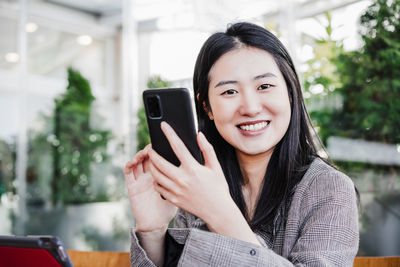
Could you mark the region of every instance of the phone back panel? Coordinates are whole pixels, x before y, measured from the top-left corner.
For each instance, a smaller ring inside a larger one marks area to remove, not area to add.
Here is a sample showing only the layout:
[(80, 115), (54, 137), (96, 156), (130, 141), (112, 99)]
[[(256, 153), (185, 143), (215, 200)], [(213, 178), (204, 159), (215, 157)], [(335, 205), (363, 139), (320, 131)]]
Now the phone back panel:
[[(166, 88), (162, 89), (148, 89), (143, 92), (143, 98), (152, 147), (156, 151), (162, 156), (174, 165), (179, 166), (180, 162), (175, 155), (160, 127), (160, 123), (163, 121), (167, 122), (175, 131), (182, 140), (194, 158), (199, 162), (201, 162), (201, 154), (196, 142), (196, 132), (193, 113), (189, 91), (184, 88)], [(151, 117), (147, 98), (157, 96), (160, 104), (161, 116), (156, 118)]]

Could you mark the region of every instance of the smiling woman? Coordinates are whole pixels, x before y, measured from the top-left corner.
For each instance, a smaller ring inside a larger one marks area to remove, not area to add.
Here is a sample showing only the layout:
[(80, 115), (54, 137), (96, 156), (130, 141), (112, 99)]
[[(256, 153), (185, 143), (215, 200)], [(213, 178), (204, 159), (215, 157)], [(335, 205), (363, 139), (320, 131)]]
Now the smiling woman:
[[(275, 36), (261, 27), (247, 23), (238, 23), (230, 26), (227, 31), (214, 34), (205, 42), (197, 58), (193, 81), (199, 129), (198, 144), (205, 162), (201, 165), (193, 158), (173, 129), (167, 123), (161, 123), (161, 128), (181, 163), (178, 167), (168, 162), (149, 147), (140, 152), (125, 166), (125, 177), (133, 213), (137, 223), (132, 232), (131, 265), (162, 266), (270, 266), (319, 265), (352, 266), (358, 247), (358, 222), (356, 190), (351, 180), (318, 156), (312, 136), (309, 118), (305, 108), (298, 77), (287, 51)], [(176, 228), (167, 230), (168, 224), (173, 217)]]
[(282, 138), (288, 127), (290, 119), (290, 104), (285, 81), (277, 65), (269, 53), (261, 49), (249, 48), (236, 49), (224, 54), (214, 65), (209, 72), (210, 82), (208, 96), (210, 105), (209, 116), (214, 122), (219, 133), (229, 144), (235, 148), (239, 162), (247, 155), (263, 154), (266, 158), (270, 157), (275, 146)]

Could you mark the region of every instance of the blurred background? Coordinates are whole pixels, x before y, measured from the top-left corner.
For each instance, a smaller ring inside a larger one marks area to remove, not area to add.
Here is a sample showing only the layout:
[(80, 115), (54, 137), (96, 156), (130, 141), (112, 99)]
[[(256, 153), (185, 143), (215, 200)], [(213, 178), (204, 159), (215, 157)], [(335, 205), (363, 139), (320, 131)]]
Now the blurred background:
[(196, 57), (202, 44), (211, 33), (225, 29), (228, 23), (245, 20), (261, 25), (276, 34), (290, 51), (301, 79), (304, 95), (314, 125), (337, 166), (352, 178), (361, 194), (360, 225), (361, 241), (359, 255), (384, 256), (400, 254), (400, 19), (400, 0), (167, 0), (0, 0), (0, 235), (58, 235), (69, 249), (124, 251), (129, 250), (129, 228), (135, 224), (129, 209), (122, 171), (124, 164), (137, 150), (149, 142), (141, 98), (142, 90), (152, 87), (183, 86), (192, 89), (191, 78)]

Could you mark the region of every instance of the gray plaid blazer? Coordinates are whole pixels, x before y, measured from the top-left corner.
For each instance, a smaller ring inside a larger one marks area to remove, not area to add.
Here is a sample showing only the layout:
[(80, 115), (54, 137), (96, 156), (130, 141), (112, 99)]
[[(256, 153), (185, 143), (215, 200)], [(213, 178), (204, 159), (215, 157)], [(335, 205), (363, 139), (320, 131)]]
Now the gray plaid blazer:
[[(283, 218), (285, 223), (279, 223), (279, 218), (275, 219), (276, 224), (272, 226), (266, 226), (256, 234), (263, 246), (261, 246), (209, 232), (203, 221), (184, 211), (179, 211), (175, 219), (175, 228), (169, 229), (169, 234), (179, 243), (185, 245), (178, 266), (336, 266), (352, 266), (358, 249), (359, 240), (357, 203), (354, 185), (350, 178), (328, 165), (320, 159), (315, 159), (297, 186), (290, 202), (287, 206), (287, 217)], [(155, 266), (148, 258), (138, 242), (134, 229), (131, 229), (131, 266)]]

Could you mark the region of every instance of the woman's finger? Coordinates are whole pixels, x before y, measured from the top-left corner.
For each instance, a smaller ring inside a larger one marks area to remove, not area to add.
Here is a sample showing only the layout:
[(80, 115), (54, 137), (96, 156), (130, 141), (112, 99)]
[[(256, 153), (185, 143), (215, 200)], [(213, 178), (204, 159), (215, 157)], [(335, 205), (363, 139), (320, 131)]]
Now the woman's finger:
[(174, 205), (176, 205), (177, 201), (177, 199), (174, 195), (173, 193), (172, 193), (168, 190), (155, 182), (154, 185), (155, 190), (162, 196), (159, 197), (163, 197), (163, 199), (169, 202)]
[(144, 172), (143, 168), (142, 163), (148, 156), (148, 150), (149, 150), (151, 146), (149, 145), (147, 145), (144, 149), (136, 153), (136, 154), (132, 160), (127, 162), (124, 169), (124, 174), (128, 174), (133, 171), (136, 177), (137, 177)]
[(148, 153), (150, 149), (151, 151), (151, 144), (148, 144), (144, 149), (145, 153), (146, 151), (147, 156), (143, 161), (143, 170), (145, 173), (149, 171), (149, 165), (150, 161), (148, 155), (149, 157)]
[(140, 163), (138, 163), (137, 160), (134, 159), (130, 161), (125, 165), (124, 172), (125, 179), (127, 177), (134, 179), (135, 181), (136, 179), (142, 172), (143, 171), (139, 171), (143, 168), (138, 166), (142, 164)]
[(174, 182), (167, 177), (151, 163), (149, 165), (149, 169), (151, 174), (158, 184), (159, 184), (168, 190), (172, 190), (175, 189), (176, 186)]
[(134, 172), (135, 176), (137, 176), (143, 173), (144, 171), (142, 162), (145, 161), (146, 158), (148, 158), (148, 151), (150, 147), (149, 145), (145, 147), (146, 148), (140, 151), (135, 155), (134, 160), (136, 160), (137, 161), (136, 168), (134, 168)]
[(151, 147), (151, 144), (147, 144), (143, 150), (147, 152)]
[(147, 146), (145, 149), (143, 149), (136, 153), (136, 154), (133, 159), (133, 160), (137, 160), (135, 161), (139, 162), (142, 160), (143, 160), (144, 157), (146, 157), (148, 150)]
[(136, 163), (137, 165), (137, 161), (135, 160), (130, 160), (132, 161), (128, 161), (125, 166), (124, 169), (124, 174), (130, 174), (128, 173), (132, 172), (132, 168)]
[(124, 176), (126, 185), (130, 191), (135, 185), (136, 180), (134, 176), (133, 172), (131, 168), (126, 166), (124, 170)]
[(168, 161), (158, 154), (155, 150), (152, 149), (148, 151), (149, 158), (152, 163), (159, 171), (163, 173), (171, 179), (175, 181), (175, 177), (177, 177), (177, 173), (179, 172), (179, 168), (174, 165)]
[(213, 147), (208, 141), (202, 132), (199, 132), (197, 136), (198, 142), (199, 147), (202, 152), (204, 158), (205, 164), (205, 166), (209, 166), (213, 169), (218, 168), (220, 168), (219, 162)]
[(133, 173), (136, 178), (140, 176), (142, 173), (143, 175), (143, 167), (142, 165), (143, 157), (142, 155), (138, 157), (135, 156), (134, 160), (135, 158), (136, 160), (136, 164), (133, 165), (132, 168)]
[(160, 126), (170, 145), (175, 154), (181, 163), (181, 164), (190, 165), (195, 163), (193, 162), (197, 162), (193, 157), (183, 142), (173, 129), (169, 124), (163, 121)]
[(149, 166), (150, 162), (150, 158), (149, 157), (147, 158), (143, 161), (143, 169), (144, 173), (146, 173), (150, 171)]
[(144, 173), (142, 161), (140, 162), (133, 167), (132, 169), (134, 177), (136, 177), (136, 178), (143, 174)]

